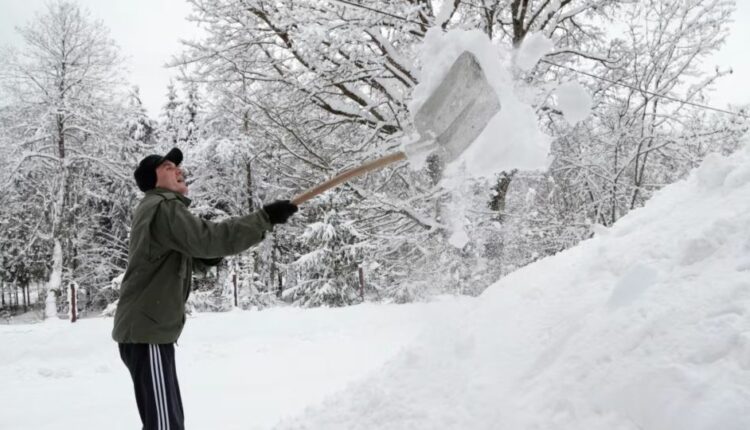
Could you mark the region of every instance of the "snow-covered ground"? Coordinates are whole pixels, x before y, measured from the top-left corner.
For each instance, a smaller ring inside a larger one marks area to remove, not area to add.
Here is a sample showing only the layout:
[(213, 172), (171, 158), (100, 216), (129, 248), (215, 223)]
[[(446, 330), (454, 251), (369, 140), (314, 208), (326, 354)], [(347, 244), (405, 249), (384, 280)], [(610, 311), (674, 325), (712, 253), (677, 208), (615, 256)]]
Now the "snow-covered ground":
[[(443, 300), (432, 303), (395, 306), (363, 305), (340, 309), (315, 309), (281, 308), (255, 312), (234, 312), (222, 314), (201, 314), (189, 319), (177, 350), (177, 365), (188, 427), (195, 429), (269, 429), (282, 418), (294, 415), (373, 372), (430, 325), (471, 300)], [(71, 324), (62, 320), (51, 323), (0, 326), (0, 430), (49, 429), (135, 429), (140, 425), (129, 375), (120, 360), (116, 345), (110, 338), (112, 318), (90, 318)]]
[[(393, 306), (362, 305), (343, 309), (286, 309), (206, 315), (191, 318), (178, 348), (178, 365), (190, 429), (407, 429), (746, 430), (750, 428), (750, 145), (729, 159), (711, 155), (689, 179), (663, 189), (644, 208), (636, 210), (609, 229), (600, 228), (595, 237), (570, 250), (528, 266), (500, 280), (477, 299), (448, 299), (429, 304)], [(0, 327), (0, 427), (10, 429), (97, 428), (120, 429), (137, 427), (137, 417), (128, 377), (109, 338), (111, 319), (88, 319), (72, 325), (64, 322)]]

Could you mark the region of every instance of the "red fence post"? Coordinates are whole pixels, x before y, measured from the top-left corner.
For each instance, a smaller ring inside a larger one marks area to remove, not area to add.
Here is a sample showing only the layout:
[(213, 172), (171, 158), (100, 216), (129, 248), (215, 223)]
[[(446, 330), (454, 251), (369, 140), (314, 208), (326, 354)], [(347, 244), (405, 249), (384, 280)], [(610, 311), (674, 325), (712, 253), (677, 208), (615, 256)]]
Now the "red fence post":
[(237, 273), (236, 270), (233, 274), (233, 286), (234, 302), (234, 306), (238, 308), (238, 292), (237, 277)]
[(71, 282), (70, 287), (70, 308), (71, 310), (70, 319), (72, 323), (76, 322), (77, 318), (77, 314), (76, 293), (75, 284)]

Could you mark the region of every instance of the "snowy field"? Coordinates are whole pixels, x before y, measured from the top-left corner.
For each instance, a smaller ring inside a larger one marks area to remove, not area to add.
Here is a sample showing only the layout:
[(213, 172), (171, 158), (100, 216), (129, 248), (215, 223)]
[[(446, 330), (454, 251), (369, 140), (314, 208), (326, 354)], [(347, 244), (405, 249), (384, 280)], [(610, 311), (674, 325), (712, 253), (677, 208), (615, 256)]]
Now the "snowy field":
[[(178, 370), (188, 426), (194, 429), (270, 429), (278, 420), (298, 413), (371, 373), (413, 340), (425, 327), (469, 300), (451, 301), (395, 306), (360, 305), (342, 309), (312, 309), (283, 308), (254, 312), (235, 312), (223, 314), (201, 314), (190, 319), (176, 349)], [(136, 429), (140, 425), (129, 376), (119, 357), (116, 344), (110, 339), (112, 318), (90, 318), (72, 324), (63, 321), (45, 324), (0, 326), (0, 430), (39, 429)]]
[[(446, 429), (747, 430), (750, 426), (750, 192), (750, 146), (729, 159), (711, 155), (690, 178), (661, 190), (646, 207), (633, 212), (609, 229), (599, 229), (595, 237), (570, 250), (542, 260), (503, 278), (477, 299), (443, 299), (430, 304), (357, 306), (341, 309), (282, 309), (202, 315), (190, 319), (178, 349), (178, 365), (190, 429)], [(0, 374), (3, 429), (136, 428), (138, 420), (128, 377), (108, 336), (112, 320), (99, 318), (70, 323), (0, 326)]]

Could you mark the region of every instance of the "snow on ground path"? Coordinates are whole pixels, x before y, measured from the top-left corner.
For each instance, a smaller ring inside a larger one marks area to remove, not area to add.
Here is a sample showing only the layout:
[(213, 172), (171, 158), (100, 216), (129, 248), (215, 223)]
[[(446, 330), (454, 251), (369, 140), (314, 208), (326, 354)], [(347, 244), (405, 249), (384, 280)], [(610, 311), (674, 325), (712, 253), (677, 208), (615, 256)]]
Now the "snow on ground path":
[(601, 228), (596, 237), (574, 248), (518, 270), (489, 288), (476, 302), (476, 306), (447, 317), (378, 372), (325, 402), (278, 426), (282, 429), (356, 429), (661, 430), (746, 430), (750, 428), (750, 145), (729, 159), (711, 155), (689, 179), (663, 189), (643, 208), (632, 212), (610, 229)]
[[(255, 312), (236, 312), (217, 314), (201, 314), (189, 319), (177, 350), (177, 364), (188, 427), (198, 429), (267, 429), (286, 416), (295, 415), (370, 373), (408, 344), (427, 326), (466, 301), (447, 300), (429, 304), (395, 305), (363, 305), (340, 309), (313, 309), (281, 308)], [(110, 339), (111, 318), (90, 318), (72, 324), (62, 321), (41, 324), (0, 326), (0, 411), (0, 429), (131, 429), (139, 427), (139, 421), (128, 373), (118, 356), (116, 344)]]

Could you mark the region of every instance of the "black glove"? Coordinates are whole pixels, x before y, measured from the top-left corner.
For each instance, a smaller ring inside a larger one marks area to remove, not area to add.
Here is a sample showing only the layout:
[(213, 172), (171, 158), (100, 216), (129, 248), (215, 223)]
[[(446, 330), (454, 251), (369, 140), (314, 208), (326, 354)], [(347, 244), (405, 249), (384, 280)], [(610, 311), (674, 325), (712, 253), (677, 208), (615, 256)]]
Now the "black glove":
[(288, 200), (279, 200), (264, 206), (263, 210), (267, 213), (272, 224), (281, 224), (286, 223), (289, 217), (298, 211), (298, 206), (292, 203)]

